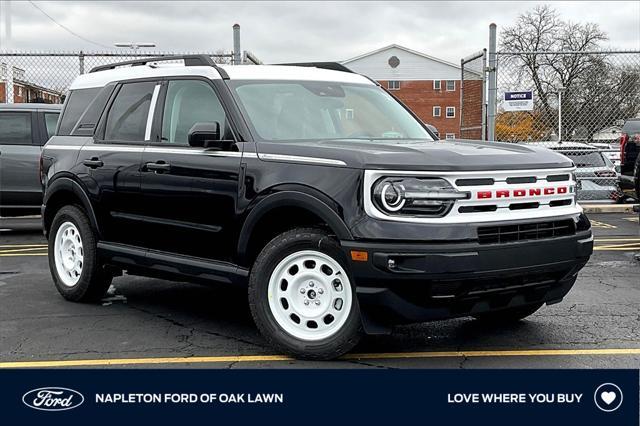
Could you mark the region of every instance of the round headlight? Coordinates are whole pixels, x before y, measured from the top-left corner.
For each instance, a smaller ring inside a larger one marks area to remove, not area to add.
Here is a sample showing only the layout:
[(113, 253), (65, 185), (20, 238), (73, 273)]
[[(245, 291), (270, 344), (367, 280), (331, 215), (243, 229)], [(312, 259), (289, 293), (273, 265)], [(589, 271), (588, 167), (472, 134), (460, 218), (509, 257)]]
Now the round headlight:
[(404, 206), (405, 200), (403, 196), (404, 189), (401, 185), (397, 185), (392, 182), (387, 182), (383, 184), (380, 195), (380, 199), (381, 203), (385, 210), (393, 212), (400, 210)]

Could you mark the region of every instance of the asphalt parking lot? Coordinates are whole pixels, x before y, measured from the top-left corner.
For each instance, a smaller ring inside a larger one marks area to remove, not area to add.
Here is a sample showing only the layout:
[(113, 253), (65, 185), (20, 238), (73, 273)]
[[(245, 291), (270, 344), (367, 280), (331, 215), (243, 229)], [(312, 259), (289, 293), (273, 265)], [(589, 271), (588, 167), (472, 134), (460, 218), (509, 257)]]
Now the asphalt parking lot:
[(246, 303), (246, 294), (238, 288), (209, 287), (129, 276), (115, 278), (111, 294), (99, 304), (87, 305), (66, 302), (59, 296), (52, 283), (47, 264), (45, 241), (39, 228), (39, 219), (1, 219), (0, 224), (0, 368), (74, 366), (239, 368), (325, 367), (330, 368), (530, 368), (637, 368), (640, 362), (640, 262), (634, 259), (634, 253), (640, 253), (640, 228), (637, 214), (590, 214), (595, 231), (596, 251), (573, 289), (562, 303), (544, 308), (525, 321), (506, 327), (488, 327), (470, 319), (462, 319), (398, 327), (393, 335), (367, 338), (350, 354), (336, 362), (315, 363), (292, 360), (273, 352), (254, 327)]

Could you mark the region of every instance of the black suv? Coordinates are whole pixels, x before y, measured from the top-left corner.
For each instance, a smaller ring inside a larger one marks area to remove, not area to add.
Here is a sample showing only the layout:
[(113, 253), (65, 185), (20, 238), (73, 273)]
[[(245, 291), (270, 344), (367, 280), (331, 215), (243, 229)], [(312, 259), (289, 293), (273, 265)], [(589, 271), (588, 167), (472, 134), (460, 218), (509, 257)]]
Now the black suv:
[(113, 277), (122, 273), (200, 282), (240, 283), (248, 286), (248, 299), (256, 325), (274, 347), (298, 357), (321, 359), (337, 357), (353, 347), (362, 333), (389, 333), (393, 324), (466, 316), (505, 322), (527, 317), (545, 304), (557, 303), (567, 294), (592, 252), (593, 241), (589, 222), (575, 200), (574, 166), (566, 157), (545, 149), (516, 145), (462, 141), (436, 141), (425, 125), (377, 84), (336, 64), (281, 66), (219, 66), (204, 56), (184, 56), (184, 65), (161, 63), (168, 58), (155, 58), (98, 68), (74, 81), (64, 108), (57, 134), (44, 148), (42, 180), (46, 189), (42, 215), (49, 242), (49, 264), (56, 287), (65, 298), (74, 301), (100, 300)]
[(640, 200), (640, 118), (635, 119), (630, 119), (626, 121), (622, 129), (622, 134), (620, 138), (621, 169), (620, 180), (620, 185), (625, 194), (636, 199)]

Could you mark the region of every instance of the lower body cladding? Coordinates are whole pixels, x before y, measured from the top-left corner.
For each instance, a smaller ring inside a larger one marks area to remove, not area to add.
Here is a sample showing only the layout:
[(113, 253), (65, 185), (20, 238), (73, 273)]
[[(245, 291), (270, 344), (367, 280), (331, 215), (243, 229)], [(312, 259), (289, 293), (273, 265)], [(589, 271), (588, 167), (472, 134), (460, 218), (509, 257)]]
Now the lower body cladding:
[(593, 239), (590, 229), (563, 236), (519, 241), (482, 243), (474, 242), (421, 244), (417, 243), (346, 241), (340, 242), (348, 257), (352, 259), (351, 251), (367, 251), (367, 261), (352, 261), (350, 267), (355, 282), (365, 330), (369, 334), (389, 333), (393, 324), (421, 322), (468, 316), (482, 316), (488, 313), (533, 307), (560, 302), (576, 281), (578, 271), (586, 264), (593, 250)]

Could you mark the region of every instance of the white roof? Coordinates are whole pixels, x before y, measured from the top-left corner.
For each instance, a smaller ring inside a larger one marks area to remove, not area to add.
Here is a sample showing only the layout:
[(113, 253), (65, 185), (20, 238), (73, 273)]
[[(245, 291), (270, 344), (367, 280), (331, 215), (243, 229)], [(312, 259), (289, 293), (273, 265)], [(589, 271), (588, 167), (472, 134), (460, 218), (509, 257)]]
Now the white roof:
[[(224, 69), (232, 80), (287, 80), (324, 81), (346, 83), (369, 84), (375, 84), (365, 77), (352, 73), (308, 67), (273, 65), (219, 65), (220, 68)], [(179, 64), (156, 64), (152, 67), (147, 65), (143, 66), (126, 66), (119, 68), (80, 75), (74, 80), (69, 90), (102, 87), (111, 82), (139, 78), (178, 76), (201, 76), (216, 80), (221, 79), (220, 73), (213, 66), (186, 66)]]
[[(454, 64), (443, 60), (396, 44), (392, 44), (341, 62), (352, 70), (361, 74), (366, 75), (379, 81), (384, 80), (423, 81), (434, 80), (460, 80), (461, 76), (460, 64)], [(481, 74), (466, 67), (464, 72), (470, 72), (466, 78), (478, 79)], [(391, 57), (397, 58), (399, 63), (392, 67), (389, 62)]]

